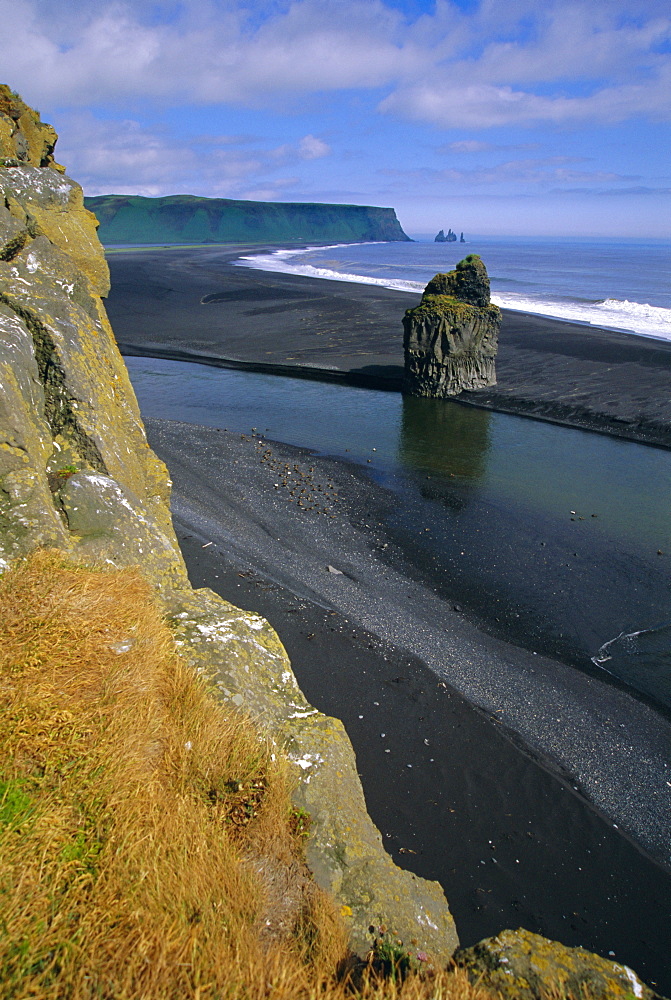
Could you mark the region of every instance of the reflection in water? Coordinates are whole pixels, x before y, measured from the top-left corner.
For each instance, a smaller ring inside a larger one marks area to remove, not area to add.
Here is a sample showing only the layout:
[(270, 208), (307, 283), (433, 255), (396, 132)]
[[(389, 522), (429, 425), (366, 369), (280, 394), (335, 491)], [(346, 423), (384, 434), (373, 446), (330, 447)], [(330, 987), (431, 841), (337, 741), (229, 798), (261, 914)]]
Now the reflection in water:
[(492, 414), (487, 410), (467, 407), (450, 400), (404, 396), (402, 402), (402, 414), (399, 447), (399, 459), (408, 467), (477, 483), (483, 479), (490, 445), (490, 425)]
[(358, 463), (394, 494), (394, 503), (384, 525), (408, 560), (437, 591), (467, 607), (509, 640), (583, 667), (596, 652), (595, 665), (671, 707), (671, 626), (651, 627), (671, 620), (671, 596), (668, 579), (668, 498), (671, 491), (671, 454), (660, 449), (474, 408), (449, 400), (403, 398), (398, 394), (157, 360), (127, 359), (144, 415), (244, 431), (258, 427), (266, 437)]

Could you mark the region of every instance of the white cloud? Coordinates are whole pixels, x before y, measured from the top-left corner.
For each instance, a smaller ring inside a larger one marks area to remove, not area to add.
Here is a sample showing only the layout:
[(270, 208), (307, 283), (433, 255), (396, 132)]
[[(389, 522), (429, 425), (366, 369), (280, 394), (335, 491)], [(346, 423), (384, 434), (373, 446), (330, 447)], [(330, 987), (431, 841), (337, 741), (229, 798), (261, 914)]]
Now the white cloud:
[(462, 140), (449, 143), (445, 148), (447, 151), (459, 154), (469, 154), (487, 151), (492, 148), (491, 144), (482, 141), (474, 140)]
[(380, 103), (380, 110), (444, 127), (488, 128), (513, 125), (530, 126), (545, 123), (560, 125), (586, 122), (615, 123), (643, 115), (665, 120), (671, 115), (671, 64), (668, 48), (671, 37), (671, 21), (666, 4), (651, 2), (552, 0), (542, 6), (521, 2), (504, 6), (496, 0), (487, 0), (470, 22), (472, 44), (459, 57), (431, 67), (421, 77), (407, 78)]
[(298, 146), (299, 156), (305, 160), (310, 160), (322, 158), (330, 154), (331, 150), (328, 144), (321, 139), (312, 135), (306, 135), (300, 142)]
[(34, 100), (87, 105), (96, 100), (118, 101), (129, 95), (187, 101), (228, 102), (253, 106), (289, 95), (356, 87), (378, 87), (419, 65), (423, 53), (404, 36), (402, 16), (379, 0), (346, 0), (335, 4), (326, 0), (303, 0), (278, 7), (265, 5), (266, 17), (250, 17), (253, 5), (227, 2), (188, 2), (180, 4), (177, 16), (159, 21), (141, 16), (149, 4), (114, 3), (101, 9), (97, 2), (79, 3), (79, 19), (74, 21), (71, 10), (30, 0), (0, 0), (0, 16), (6, 48), (3, 56), (4, 74)]
[(59, 140), (58, 157), (89, 195), (108, 193), (139, 194), (150, 197), (179, 193), (200, 194), (215, 197), (275, 199), (299, 183), (297, 177), (276, 174), (303, 161), (327, 155), (329, 148), (325, 142), (311, 135), (306, 136), (296, 144), (273, 149), (260, 138), (231, 136), (205, 137), (202, 142), (182, 140), (166, 129), (147, 128), (131, 118), (118, 121), (100, 120), (88, 112), (73, 112), (58, 124), (64, 138)]
[(271, 151), (271, 155), (274, 160), (281, 163), (286, 163), (299, 160), (305, 161), (322, 158), (329, 155), (331, 151), (330, 146), (323, 140), (308, 133), (296, 144), (287, 143), (280, 146)]
[(604, 184), (618, 185), (641, 179), (636, 177), (598, 169), (587, 169), (584, 158), (576, 156), (554, 156), (511, 160), (489, 167), (477, 167), (473, 169), (446, 168), (442, 169), (423, 168), (416, 170), (383, 169), (379, 173), (389, 179), (391, 190), (403, 191), (411, 187), (439, 192), (449, 188), (462, 193), (473, 188), (480, 188), (489, 186), (493, 189), (506, 190), (523, 189), (528, 192), (534, 189), (550, 191), (559, 186), (579, 184), (594, 185), (594, 189)]
[(446, 0), (437, 0), (433, 12), (411, 20), (381, 0), (191, 0), (100, 4), (99, 0), (0, 0), (4, 77), (33, 103), (79, 106), (144, 99), (184, 105), (193, 102), (279, 108), (299, 102), (302, 95), (361, 88), (387, 90), (379, 110), (443, 127), (487, 128), (497, 126), (622, 120), (638, 115), (668, 117), (671, 82), (668, 49), (671, 21), (666, 0), (545, 0), (484, 0), (468, 15)]
[(671, 65), (661, 68), (654, 80), (644, 84), (603, 87), (586, 96), (546, 96), (508, 86), (488, 84), (456, 85), (448, 82), (441, 86), (433, 81), (400, 89), (381, 102), (379, 110), (427, 122), (443, 128), (483, 129), (506, 126), (533, 126), (541, 124), (568, 125), (596, 122), (602, 124), (618, 123), (640, 116), (647, 116), (656, 120), (668, 120), (671, 116)]

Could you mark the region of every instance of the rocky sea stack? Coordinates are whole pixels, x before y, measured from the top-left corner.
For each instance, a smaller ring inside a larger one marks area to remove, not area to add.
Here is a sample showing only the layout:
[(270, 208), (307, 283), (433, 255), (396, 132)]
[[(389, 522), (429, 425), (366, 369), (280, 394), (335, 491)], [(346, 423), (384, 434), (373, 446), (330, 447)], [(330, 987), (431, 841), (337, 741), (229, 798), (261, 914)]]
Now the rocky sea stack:
[(426, 286), (420, 305), (406, 312), (404, 319), (405, 392), (414, 396), (444, 397), (456, 395), (462, 391), (476, 389), (496, 384), (495, 363), (501, 317), (500, 309), (490, 303), (490, 286), (486, 268), (479, 255), (471, 254), (458, 263), (455, 270), (437, 274)]

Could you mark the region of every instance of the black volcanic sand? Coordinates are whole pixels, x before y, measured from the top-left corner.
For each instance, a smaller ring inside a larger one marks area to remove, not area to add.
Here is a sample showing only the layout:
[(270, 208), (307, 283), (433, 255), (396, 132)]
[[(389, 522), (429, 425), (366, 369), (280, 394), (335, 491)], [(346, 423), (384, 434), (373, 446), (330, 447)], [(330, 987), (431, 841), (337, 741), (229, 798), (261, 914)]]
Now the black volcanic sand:
[[(108, 310), (122, 353), (186, 360), (231, 361), (258, 371), (283, 371), (380, 388), (400, 389), (403, 361), (401, 320), (404, 310), (417, 304), (419, 295), (348, 282), (330, 281), (234, 266), (231, 262), (249, 250), (247, 246), (168, 248), (109, 253), (112, 284)], [(497, 364), (497, 387), (461, 394), (459, 401), (671, 447), (671, 343), (509, 311), (504, 311)], [(274, 249), (256, 246), (253, 253)]]
[[(272, 455), (301, 468), (314, 467), (323, 484), (333, 483), (339, 494), (336, 516), (298, 510), (274, 489), (274, 475), (258, 454), (264, 443), (191, 425), (150, 420), (150, 443), (167, 463), (174, 481), (173, 512), (193, 584), (210, 586), (235, 603), (259, 612), (273, 623), (287, 649), (302, 689), (316, 706), (343, 719), (353, 740), (370, 810), (396, 862), (443, 883), (464, 945), (507, 927), (522, 926), (625, 962), (661, 991), (671, 994), (671, 926), (669, 721), (624, 690), (487, 634), (420, 581), (395, 541), (382, 533), (383, 510), (395, 501), (356, 469), (272, 442)], [(325, 281), (231, 266), (246, 247), (149, 249), (109, 255), (113, 286), (108, 310), (123, 353), (239, 366), (398, 390), (402, 373), (401, 315), (419, 296), (354, 283)], [(509, 312), (504, 313), (496, 390), (462, 395), (461, 401), (671, 446), (671, 344)], [(660, 867), (628, 834), (666, 863)], [(328, 564), (342, 569), (343, 577), (327, 572)]]
[[(150, 443), (171, 469), (175, 526), (194, 586), (209, 586), (235, 604), (260, 613), (271, 621), (285, 646), (302, 689), (318, 708), (342, 719), (353, 742), (369, 808), (396, 863), (443, 884), (464, 946), (507, 927), (523, 926), (569, 945), (580, 945), (631, 966), (662, 993), (671, 993), (671, 874), (623, 832), (625, 828), (668, 860), (671, 825), (670, 723), (628, 693), (550, 659), (510, 645), (479, 630), (473, 622), (407, 573), (402, 549), (384, 534), (383, 520), (394, 498), (353, 466), (259, 438), (169, 421), (147, 420)], [(332, 498), (320, 508), (302, 510), (275, 486), (285, 465), (301, 478), (309, 474)], [(609, 818), (584, 798), (603, 804)]]

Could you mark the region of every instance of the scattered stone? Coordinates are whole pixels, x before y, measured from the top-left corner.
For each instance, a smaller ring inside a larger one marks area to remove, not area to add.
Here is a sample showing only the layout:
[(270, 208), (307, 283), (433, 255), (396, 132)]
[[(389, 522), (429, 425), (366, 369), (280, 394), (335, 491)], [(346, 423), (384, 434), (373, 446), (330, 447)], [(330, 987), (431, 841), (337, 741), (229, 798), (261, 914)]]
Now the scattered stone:
[(332, 574), (337, 575), (344, 575), (344, 573), (338, 569), (334, 567), (329, 564), (327, 567), (327, 571)]

